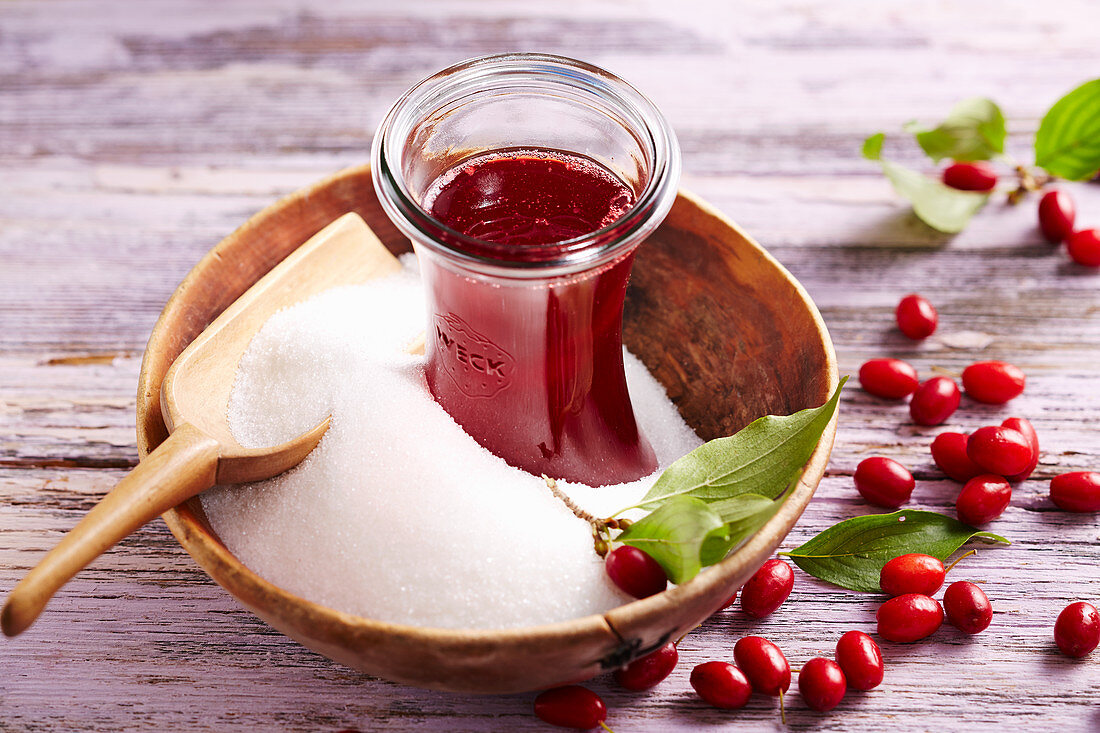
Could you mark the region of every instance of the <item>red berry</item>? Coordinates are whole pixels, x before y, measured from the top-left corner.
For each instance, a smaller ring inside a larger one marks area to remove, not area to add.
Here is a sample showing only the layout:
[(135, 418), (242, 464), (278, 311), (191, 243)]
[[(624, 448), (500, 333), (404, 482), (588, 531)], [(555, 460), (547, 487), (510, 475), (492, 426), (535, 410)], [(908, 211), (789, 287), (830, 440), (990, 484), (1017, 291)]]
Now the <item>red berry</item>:
[(607, 717), (607, 709), (602, 699), (592, 691), (578, 685), (568, 685), (547, 690), (539, 694), (534, 701), (535, 714), (543, 721), (556, 726), (586, 730), (599, 726)]
[(1059, 614), (1054, 629), (1054, 638), (1059, 649), (1068, 656), (1077, 658), (1085, 656), (1100, 644), (1100, 615), (1095, 607), (1085, 602), (1076, 602), (1069, 605)]
[(887, 600), (877, 611), (878, 634), (889, 641), (900, 642), (912, 642), (926, 638), (936, 631), (942, 623), (944, 614), (940, 604), (932, 598), (919, 594), (907, 594)]
[(836, 662), (820, 657), (815, 657), (804, 664), (798, 676), (799, 692), (809, 708), (819, 712), (826, 712), (835, 708), (845, 696), (847, 681), (841, 668)]
[(636, 598), (644, 598), (664, 591), (667, 585), (667, 576), (657, 561), (640, 549), (627, 545), (623, 545), (609, 552), (605, 561), (605, 568), (610, 578), (620, 589)]
[(855, 485), (860, 494), (870, 503), (889, 508), (896, 508), (908, 501), (916, 483), (911, 473), (899, 463), (889, 458), (878, 456), (865, 459), (858, 464), (854, 476)]
[(1023, 434), (1016, 430), (1001, 426), (985, 426), (975, 431), (969, 438), (967, 446), (967, 454), (971, 460), (986, 472), (1004, 476), (1014, 475), (1022, 472), (1030, 465), (1033, 453), (1031, 445)]
[(909, 407), (912, 420), (918, 425), (931, 426), (942, 424), (953, 414), (958, 407), (961, 399), (961, 393), (955, 382), (949, 378), (940, 376), (931, 378), (920, 385), (912, 397)]
[(901, 399), (913, 393), (917, 388), (919, 383), (916, 370), (906, 362), (897, 359), (885, 358), (868, 360), (860, 367), (859, 378), (861, 385), (865, 391), (876, 396), (889, 399)]
[(956, 508), (959, 520), (969, 525), (978, 525), (986, 523), (1001, 516), (1011, 499), (1012, 490), (1008, 482), (998, 475), (984, 474), (972, 479), (965, 484), (957, 499)]
[(844, 634), (837, 643), (835, 656), (845, 675), (849, 685), (856, 689), (866, 691), (878, 686), (882, 682), (884, 675), (884, 667), (880, 649), (872, 638), (863, 632), (853, 630)]
[(995, 170), (987, 163), (980, 161), (973, 162), (957, 162), (947, 167), (943, 172), (943, 183), (948, 186), (957, 190), (983, 192), (993, 191), (998, 179)]
[(736, 602), (738, 595), (738, 591), (734, 590), (732, 594), (723, 605), (720, 610), (723, 610), (731, 606)]
[(953, 432), (945, 432), (936, 436), (931, 445), (931, 451), (934, 462), (947, 476), (957, 481), (965, 482), (984, 471), (971, 460), (967, 454), (968, 434)]
[(1016, 483), (1025, 480), (1032, 474), (1038, 464), (1040, 449), (1037, 433), (1031, 423), (1026, 419), (1013, 417), (1003, 421), (1001, 426), (1020, 432), (1028, 442), (1032, 450), (1032, 457), (1028, 465), (1023, 471), (1004, 477), (1011, 482)]
[(976, 584), (966, 581), (958, 581), (948, 586), (943, 597), (943, 605), (947, 621), (960, 630), (968, 634), (976, 634), (986, 629), (991, 623), (993, 611), (986, 594)]
[(743, 707), (749, 699), (753, 689), (744, 673), (731, 663), (710, 660), (695, 667), (690, 676), (690, 684), (701, 698), (714, 707), (724, 709), (735, 709)]
[(963, 386), (969, 396), (978, 401), (989, 404), (1003, 404), (1018, 396), (1024, 391), (1026, 379), (1025, 374), (1017, 367), (1009, 363), (998, 361), (986, 361), (972, 364), (964, 369), (962, 376)]
[(1066, 240), (1067, 251), (1072, 260), (1079, 264), (1092, 267), (1100, 267), (1100, 229), (1086, 229), (1077, 231), (1069, 235)]
[(938, 316), (936, 310), (929, 301), (917, 294), (909, 294), (902, 298), (897, 307), (895, 314), (898, 326), (904, 335), (911, 339), (918, 340), (926, 338), (935, 331), (938, 320)]
[(747, 614), (755, 618), (762, 618), (774, 612), (789, 596), (793, 588), (794, 575), (790, 565), (780, 559), (772, 558), (765, 562), (743, 587), (741, 593), (741, 607)]
[(633, 691), (643, 691), (653, 687), (668, 677), (678, 662), (678, 651), (675, 643), (669, 642), (655, 651), (631, 662), (626, 666), (615, 671), (614, 676), (617, 683), (626, 689)]
[(791, 674), (789, 664), (779, 647), (762, 637), (756, 636), (745, 636), (735, 644), (734, 654), (737, 664), (751, 683), (753, 690), (767, 695), (776, 696), (789, 688)]
[(1074, 201), (1068, 192), (1060, 190), (1052, 190), (1043, 195), (1038, 205), (1038, 215), (1040, 227), (1045, 238), (1052, 243), (1060, 243), (1072, 232), (1076, 213)]
[(1055, 505), (1066, 511), (1083, 513), (1100, 511), (1100, 473), (1082, 471), (1062, 474), (1053, 478), (1050, 485), (1050, 496)]
[(913, 593), (930, 596), (940, 588), (945, 578), (945, 570), (941, 561), (932, 556), (916, 553), (910, 553), (893, 558), (884, 565), (880, 572), (880, 588), (891, 596), (897, 596)]

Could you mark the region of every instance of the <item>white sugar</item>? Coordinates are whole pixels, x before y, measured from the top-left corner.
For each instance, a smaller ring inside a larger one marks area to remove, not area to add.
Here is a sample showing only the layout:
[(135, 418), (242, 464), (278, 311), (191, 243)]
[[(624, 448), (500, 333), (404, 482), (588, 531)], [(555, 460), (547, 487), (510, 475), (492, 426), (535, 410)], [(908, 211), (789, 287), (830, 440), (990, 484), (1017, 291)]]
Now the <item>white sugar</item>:
[[(252, 485), (216, 488), (201, 498), (215, 532), (248, 567), (292, 593), (343, 611), (389, 622), (452, 628), (505, 628), (554, 622), (603, 611), (630, 600), (611, 584), (593, 551), (590, 528), (552, 496), (541, 479), (509, 466), (476, 444), (430, 397), (423, 377), (423, 357), (406, 354), (404, 348), (425, 326), (424, 300), (413, 263), (406, 259), (406, 272), (365, 285), (332, 290), (273, 316), (254, 339), (241, 363), (230, 403), (229, 422), (235, 436), (248, 447), (280, 443), (332, 414), (331, 426), (317, 448), (299, 467), (277, 478)], [(627, 354), (627, 377), (639, 423), (650, 439), (662, 467), (701, 444), (644, 366)], [(639, 500), (656, 475), (631, 484), (597, 488), (559, 483), (581, 506), (602, 517)]]

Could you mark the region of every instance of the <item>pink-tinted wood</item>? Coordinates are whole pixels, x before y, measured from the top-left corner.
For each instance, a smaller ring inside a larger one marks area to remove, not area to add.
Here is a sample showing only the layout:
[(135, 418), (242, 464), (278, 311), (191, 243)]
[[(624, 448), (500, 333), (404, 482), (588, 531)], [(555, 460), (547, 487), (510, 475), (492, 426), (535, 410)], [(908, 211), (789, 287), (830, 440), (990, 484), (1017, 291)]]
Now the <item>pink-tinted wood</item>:
[[(1100, 601), (1098, 519), (1056, 512), (1045, 496), (1050, 475), (1100, 466), (1096, 377), (1100, 354), (1100, 276), (1073, 266), (1037, 232), (1033, 200), (1013, 209), (994, 202), (967, 232), (949, 241), (916, 223), (857, 149), (864, 136), (915, 117), (932, 122), (960, 98), (981, 93), (997, 98), (1010, 116), (1012, 154), (1027, 159), (1028, 138), (1048, 104), (1089, 75), (1100, 11), (1091, 0), (1042, 3), (996, 0), (908, 6), (877, 1), (741, 3), (568, 2), (552, 4), (436, 0), (428, 3), (169, 2), (153, 4), (60, 1), (0, 3), (0, 591), (4, 591), (135, 462), (134, 393), (141, 350), (166, 298), (197, 259), (243, 220), (281, 195), (366, 158), (372, 127), (393, 98), (416, 78), (465, 56), (516, 48), (569, 53), (609, 67), (642, 87), (669, 115), (683, 143), (686, 185), (736, 219), (794, 272), (822, 308), (847, 375), (872, 356), (905, 357), (927, 378), (936, 367), (956, 372), (977, 359), (1006, 359), (1028, 372), (1028, 391), (1003, 409), (965, 402), (946, 428), (911, 427), (904, 406), (848, 391), (829, 473), (786, 548), (840, 519), (871, 511), (851, 486), (851, 471), (867, 455), (890, 455), (918, 477), (912, 506), (952, 513), (957, 484), (940, 479), (926, 448), (939, 429), (971, 429), (1018, 414), (1033, 420), (1044, 447), (1036, 476), (1015, 489), (1013, 504), (990, 528), (1015, 540), (1011, 548), (982, 550), (948, 577), (981, 581), (996, 611), (991, 628), (972, 639), (946, 626), (924, 644), (882, 646), (888, 670), (881, 688), (849, 696), (826, 717), (807, 711), (795, 694), (787, 698), (790, 727), (845, 731), (877, 728), (1091, 730), (1099, 725), (1096, 659), (1068, 660), (1053, 647), (1052, 626), (1059, 610), (1074, 599)], [(472, 697), (428, 693), (366, 678), (301, 648), (244, 611), (194, 565), (160, 522), (125, 541), (62, 591), (36, 626), (16, 640), (0, 640), (0, 721), (10, 730), (547, 730), (529, 714), (532, 696)], [(756, 695), (741, 712), (712, 711), (690, 694), (690, 667), (706, 659), (729, 659), (738, 636), (758, 632), (778, 642), (796, 667), (813, 656), (830, 655), (840, 634), (852, 628), (873, 632), (876, 598), (829, 588), (796, 571), (795, 592), (778, 613), (752, 623), (734, 606), (683, 641), (679, 668), (650, 694), (625, 693), (607, 679), (593, 684), (609, 703), (611, 726), (622, 731), (691, 731), (724, 725), (759, 731), (779, 728), (775, 701)], [(941, 328), (924, 344), (911, 343), (891, 327), (898, 297), (918, 290), (938, 306)], [(1072, 184), (1082, 225), (1100, 225), (1100, 185)], [(918, 165), (915, 149), (895, 135), (890, 154)]]

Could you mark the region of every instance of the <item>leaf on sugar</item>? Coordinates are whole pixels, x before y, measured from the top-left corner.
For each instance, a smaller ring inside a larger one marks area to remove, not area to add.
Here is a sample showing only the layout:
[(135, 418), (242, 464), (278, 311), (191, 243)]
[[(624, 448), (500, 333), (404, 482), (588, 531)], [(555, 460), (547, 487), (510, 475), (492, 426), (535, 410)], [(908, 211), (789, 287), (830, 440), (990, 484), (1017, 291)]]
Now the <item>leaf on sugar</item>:
[(784, 491), (792, 475), (803, 467), (814, 451), (825, 429), (835, 414), (846, 376), (827, 402), (821, 406), (800, 411), (788, 416), (764, 416), (732, 436), (711, 440), (675, 462), (664, 472), (638, 505), (642, 507), (653, 507), (678, 496), (686, 496), (708, 501), (724, 500), (746, 494), (756, 494), (772, 500)]
[(702, 500), (686, 496), (679, 496), (669, 499), (654, 511), (632, 524), (617, 537), (616, 540), (644, 551), (660, 564), (672, 582), (681, 584), (694, 577), (702, 567), (700, 559), (702, 545), (709, 540), (726, 536), (726, 522)]
[(789, 482), (785, 491), (778, 499), (773, 500), (757, 494), (744, 494), (730, 499), (714, 502), (709, 505), (727, 523), (725, 536), (716, 535), (708, 538), (701, 547), (701, 565), (706, 566), (715, 564), (752, 537), (773, 517), (777, 514), (796, 487), (803, 474), (800, 468)]
[(970, 540), (979, 539), (997, 543), (1010, 544), (1008, 540), (996, 534), (980, 531), (953, 518), (931, 511), (903, 510), (888, 514), (860, 516), (845, 520), (825, 530), (801, 546), (789, 552), (779, 553), (789, 557), (804, 571), (815, 577), (842, 587), (861, 592), (880, 592), (879, 577), (881, 569), (890, 559), (907, 553), (922, 553), (944, 560)]
[(905, 126), (906, 131), (914, 134), (917, 142), (928, 156), (937, 161), (947, 158), (962, 161), (988, 160), (1003, 153), (1007, 133), (1004, 116), (997, 104), (986, 98), (976, 97), (959, 102), (940, 125), (932, 129), (927, 129), (912, 121)]
[(1035, 141), (1035, 163), (1050, 173), (1071, 180), (1082, 180), (1092, 177), (1100, 168), (1100, 79), (1095, 79), (1078, 87), (1057, 101), (1042, 119)]

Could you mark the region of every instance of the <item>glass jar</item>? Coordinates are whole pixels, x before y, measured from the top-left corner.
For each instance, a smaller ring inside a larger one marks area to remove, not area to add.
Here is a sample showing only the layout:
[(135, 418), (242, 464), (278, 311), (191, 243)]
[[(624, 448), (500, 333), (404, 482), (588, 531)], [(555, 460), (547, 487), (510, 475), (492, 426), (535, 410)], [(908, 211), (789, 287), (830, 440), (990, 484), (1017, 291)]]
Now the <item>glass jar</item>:
[[(433, 397), (477, 442), (509, 463), (532, 473), (599, 486), (639, 479), (657, 468), (653, 450), (637, 426), (625, 381), (621, 336), (624, 296), (635, 249), (662, 221), (675, 199), (679, 175), (679, 152), (674, 133), (656, 107), (633, 87), (602, 69), (568, 58), (539, 54), (510, 54), (475, 58), (441, 71), (412, 87), (387, 114), (375, 136), (372, 152), (373, 182), (384, 210), (414, 245), (427, 293), (426, 379)], [(515, 246), (472, 238), (443, 224), (425, 208), (425, 195), (439, 178), (475, 155), (512, 150), (555, 151), (587, 158), (610, 171), (633, 191), (635, 203), (623, 216), (597, 231), (558, 243)]]

